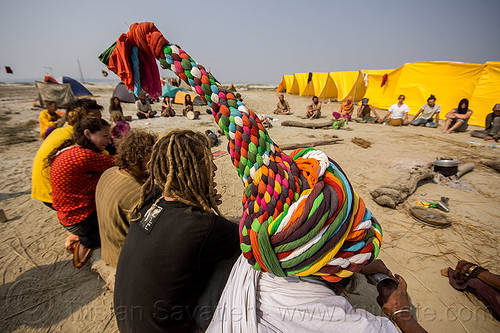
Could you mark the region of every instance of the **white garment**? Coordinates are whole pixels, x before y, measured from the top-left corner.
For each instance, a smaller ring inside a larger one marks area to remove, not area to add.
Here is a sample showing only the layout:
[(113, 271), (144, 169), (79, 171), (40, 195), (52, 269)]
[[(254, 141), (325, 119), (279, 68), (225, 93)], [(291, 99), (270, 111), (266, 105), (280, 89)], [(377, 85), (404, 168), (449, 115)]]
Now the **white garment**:
[(283, 278), (253, 270), (244, 257), (240, 256), (233, 268), (207, 332), (345, 332), (398, 332), (395, 326), (385, 317), (377, 317), (362, 309), (354, 309), (344, 297), (338, 296), (322, 282), (311, 278), (301, 278), (293, 276)]
[(408, 113), (410, 110), (409, 106), (403, 103), (400, 108), (397, 103), (391, 106), (388, 111), (392, 112), (390, 118), (395, 119), (403, 119), (405, 113)]

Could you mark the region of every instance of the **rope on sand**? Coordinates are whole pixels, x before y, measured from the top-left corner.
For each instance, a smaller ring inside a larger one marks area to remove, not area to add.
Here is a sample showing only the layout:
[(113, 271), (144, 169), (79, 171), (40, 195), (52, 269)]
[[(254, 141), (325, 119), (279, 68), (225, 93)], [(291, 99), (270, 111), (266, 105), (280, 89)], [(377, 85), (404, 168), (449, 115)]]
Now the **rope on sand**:
[[(130, 75), (116, 68), (130, 68), (127, 47), (138, 46), (140, 59), (142, 54), (155, 56), (164, 68), (172, 70), (178, 77), (190, 85), (211, 108), (213, 117), (229, 141), (228, 147), (232, 162), (244, 185), (243, 204), (244, 208), (240, 226), (241, 251), (255, 270), (269, 271), (278, 276), (295, 275), (299, 276), (316, 275), (330, 282), (336, 282), (358, 271), (377, 256), (381, 242), (382, 234), (380, 225), (366, 208), (362, 199), (355, 193), (341, 168), (321, 151), (310, 148), (296, 149), (289, 157), (272, 140), (256, 114), (248, 108), (229, 91), (221, 87), (212, 74), (199, 64), (179, 46), (166, 40), (151, 22), (131, 24), (129, 33), (121, 35), (118, 41), (100, 55), (100, 59), (126, 83), (130, 90), (138, 80), (146, 91), (152, 87), (148, 82), (149, 74), (131, 79)], [(145, 61), (144, 68), (152, 68)], [(143, 61), (138, 65), (142, 72)]]

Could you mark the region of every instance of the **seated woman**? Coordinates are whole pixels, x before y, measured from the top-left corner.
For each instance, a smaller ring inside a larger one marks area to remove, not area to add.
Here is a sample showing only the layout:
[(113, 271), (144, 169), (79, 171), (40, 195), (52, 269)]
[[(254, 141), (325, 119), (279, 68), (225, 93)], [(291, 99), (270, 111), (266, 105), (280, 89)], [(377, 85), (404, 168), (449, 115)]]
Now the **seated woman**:
[(112, 113), (112, 112), (116, 111), (118, 112), (124, 117), (125, 121), (129, 121), (133, 119), (132, 118), (131, 116), (126, 116), (124, 115), (120, 100), (118, 97), (114, 96), (115, 97), (111, 97), (110, 101), (109, 110), (110, 116)]
[(340, 109), (339, 107), (339, 112), (333, 112), (332, 115), (335, 121), (332, 127), (337, 129), (343, 127), (346, 123), (347, 125), (348, 120), (351, 120), (351, 116), (354, 110), (353, 97), (349, 96), (345, 102), (341, 104)]
[(44, 139), (56, 128), (58, 127), (58, 124), (62, 117), (57, 113), (58, 107), (57, 103), (53, 101), (47, 101), (45, 102), (47, 109), (42, 111), (39, 116), (40, 128), (40, 138)]
[(458, 107), (453, 109), (445, 115), (446, 119), (443, 131), (443, 133), (451, 134), (453, 132), (465, 132), (468, 127), (468, 121), (473, 112), (473, 111), (468, 108), (469, 103), (468, 99), (463, 98), (459, 103)]
[(313, 103), (306, 107), (306, 118), (311, 119), (316, 119), (321, 117), (321, 103), (316, 95), (312, 99)]
[(194, 107), (192, 102), (191, 97), (188, 93), (187, 95), (186, 93), (185, 98), (183, 113), (183, 117), (184, 116), (191, 120), (200, 118), (199, 117), (200, 113), (199, 111), (194, 111)]
[[(211, 312), (206, 314), (210, 319), (213, 308), (203, 306), (201, 302), (205, 290), (214, 295), (213, 300), (217, 301), (231, 268), (239, 253), (238, 225), (230, 222), (220, 215), (218, 207), (220, 197), (215, 189), (214, 176), (216, 169), (207, 137), (203, 134), (187, 130), (173, 130), (161, 137), (153, 148), (148, 168), (149, 177), (143, 185), (140, 199), (118, 261), (114, 294), (114, 307), (120, 332), (189, 332), (198, 328), (193, 319), (197, 312), (207, 309)], [(212, 274), (218, 274), (221, 270), (214, 267), (224, 260), (229, 260), (226, 266), (227, 275), (216, 279), (218, 287), (205, 288)], [(160, 195), (155, 195), (155, 185), (160, 191)], [(135, 316), (138, 308), (140, 312), (140, 317)]]
[(175, 116), (175, 112), (172, 106), (172, 103), (170, 97), (166, 96), (165, 96), (162, 102), (162, 107), (161, 116), (164, 117), (173, 117)]
[(289, 115), (290, 113), (290, 108), (289, 104), (285, 99), (283, 94), (280, 94), (279, 96), (279, 100), (277, 104), (277, 108), (272, 112), (275, 114), (282, 114)]
[(110, 142), (110, 126), (105, 120), (98, 118), (84, 118), (75, 126), (72, 139), (64, 141), (61, 145), (52, 151), (47, 158), (47, 162), (51, 167), (51, 180), (53, 200), (53, 206), (57, 211), (58, 218), (62, 226), (72, 234), (66, 239), (65, 245), (68, 252), (73, 253), (73, 263), (76, 268), (81, 268), (87, 261), (92, 249), (100, 247), (100, 242), (95, 200), (95, 191), (99, 178), (104, 171), (114, 165), (114, 159), (108, 155), (102, 153)]
[(42, 201), (45, 205), (53, 209), (52, 204), (52, 187), (50, 181), (50, 166), (46, 165), (45, 160), (51, 152), (65, 141), (72, 138), (74, 126), (83, 118), (88, 115), (91, 115), (82, 107), (74, 107), (74, 105), (70, 105), (67, 109), (65, 118), (68, 125), (65, 127), (55, 129), (42, 143), (37, 152), (33, 161), (32, 172), (32, 183), (31, 198)]

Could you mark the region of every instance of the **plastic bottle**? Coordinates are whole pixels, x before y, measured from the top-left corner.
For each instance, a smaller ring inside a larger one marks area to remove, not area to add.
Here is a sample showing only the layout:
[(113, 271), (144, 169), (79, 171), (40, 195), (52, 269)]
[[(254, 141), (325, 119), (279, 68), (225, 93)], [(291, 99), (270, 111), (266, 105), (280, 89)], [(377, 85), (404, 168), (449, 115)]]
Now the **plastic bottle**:
[(467, 142), (472, 145), (483, 146), (485, 146), (485, 144), (483, 143), (472, 141)]
[(490, 146), (492, 147), (490, 148), (498, 148), (498, 145), (494, 144)]

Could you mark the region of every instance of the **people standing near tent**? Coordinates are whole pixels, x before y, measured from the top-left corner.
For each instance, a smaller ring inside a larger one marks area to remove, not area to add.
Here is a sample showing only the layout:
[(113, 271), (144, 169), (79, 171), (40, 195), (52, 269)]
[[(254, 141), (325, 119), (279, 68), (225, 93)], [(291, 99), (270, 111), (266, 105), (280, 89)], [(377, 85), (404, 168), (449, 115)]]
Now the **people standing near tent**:
[(286, 101), (283, 94), (280, 94), (279, 96), (279, 100), (277, 104), (277, 108), (272, 112), (275, 114), (280, 114), (289, 115), (291, 110), (290, 107), (289, 103)]
[(306, 109), (306, 117), (309, 119), (313, 119), (320, 118), (321, 116), (321, 100), (320, 102), (317, 96), (314, 96), (312, 99), (312, 104), (308, 105)]
[[(43, 141), (37, 152), (33, 161), (32, 172), (32, 188), (31, 197), (42, 202), (47, 206), (53, 209), (52, 204), (52, 187), (50, 181), (50, 166), (46, 165), (45, 160), (48, 155), (64, 141), (72, 138), (74, 126), (85, 117), (95, 117), (100, 118), (102, 114), (101, 112), (102, 106), (98, 105), (95, 100), (87, 99), (80, 99), (69, 105), (66, 111), (64, 118), (67, 126), (58, 128), (53, 131), (50, 136)], [(112, 146), (107, 148), (111, 150)]]
[(47, 109), (42, 111), (39, 116), (40, 128), (40, 136), (43, 140), (57, 127), (62, 117), (57, 113), (58, 107), (57, 103), (54, 101), (45, 101)]
[[(375, 109), (373, 106), (368, 104), (369, 100), (368, 98), (364, 98), (363, 97), (361, 106), (358, 108), (357, 113), (357, 117), (353, 119), (353, 120), (357, 122), (368, 123), (374, 123), (380, 118)], [(372, 111), (375, 116), (375, 117), (371, 116)]]
[(485, 130), (475, 130), (471, 131), (471, 136), (475, 137), (482, 138), (488, 141), (492, 141), (493, 140), (498, 142), (500, 139), (500, 103), (497, 103), (493, 108), (493, 112), (489, 113), (486, 117), (485, 122)]
[[(206, 134), (185, 130), (172, 130), (158, 140), (153, 149), (148, 167), (149, 176), (142, 188), (141, 197), (134, 215), (137, 219), (132, 222), (120, 254), (117, 267), (114, 295), (114, 306), (119, 330), (123, 332), (184, 332), (197, 331), (194, 317), (201, 313), (210, 319), (236, 257), (241, 252), (237, 225), (220, 216), (218, 206), (221, 202), (214, 183), (215, 166)], [(141, 317), (137, 318), (133, 315), (134, 309), (141, 309)], [(159, 196), (152, 196), (155, 187), (162, 191)], [(206, 299), (200, 296), (207, 291), (211, 296)], [(222, 271), (226, 272), (214, 279), (212, 274), (219, 275)]]
[(391, 126), (397, 126), (408, 125), (408, 113), (411, 111), (408, 105), (404, 104), (405, 96), (400, 94), (398, 98), (398, 103), (392, 105), (389, 109), (385, 116), (378, 121), (382, 123), (389, 119), (387, 124)]
[(172, 106), (172, 102), (170, 98), (171, 97), (165, 96), (163, 99), (162, 103), (162, 107), (161, 116), (164, 117), (173, 117), (175, 116), (175, 112)]
[(148, 177), (147, 166), (157, 135), (143, 130), (133, 130), (119, 142), (115, 159), (116, 166), (105, 171), (100, 178), (96, 188), (96, 206), (101, 242), (101, 257), (109, 266), (116, 267), (119, 255), (130, 226), (129, 218), (135, 205), (140, 198), (142, 185)]
[(464, 98), (459, 102), (458, 107), (453, 109), (445, 115), (446, 119), (443, 131), (443, 133), (447, 133), (450, 134), (455, 131), (456, 132), (465, 132), (468, 127), (468, 121), (473, 112), (473, 111), (468, 108), (469, 103), (468, 99)]
[[(421, 107), (417, 114), (413, 118), (410, 124), (416, 126), (423, 126), (433, 128), (439, 127), (439, 114), (441, 110), (441, 106), (436, 104), (435, 103), (437, 98), (433, 95), (429, 95), (431, 96), (427, 99), (427, 103)], [(435, 121), (433, 120), (435, 116)]]
[(100, 242), (95, 200), (95, 189), (102, 172), (115, 165), (113, 157), (102, 153), (110, 142), (110, 125), (104, 120), (100, 118), (87, 117), (78, 122), (74, 129), (72, 139), (64, 141), (61, 145), (52, 151), (47, 158), (47, 162), (51, 167), (50, 175), (53, 194), (53, 206), (56, 210), (59, 221), (64, 228), (72, 234), (67, 237), (65, 244), (66, 250), (73, 254), (73, 263), (76, 268), (81, 268), (86, 262), (90, 254), (91, 250), (100, 246)]
[(151, 118), (155, 116), (157, 112), (152, 110), (151, 103), (147, 100), (145, 92), (141, 92), (139, 95), (139, 99), (136, 101), (137, 115), (139, 119), (144, 119)]
[(183, 116), (187, 116), (186, 117), (191, 120), (200, 118), (199, 117), (200, 113), (199, 111), (194, 111), (194, 108), (191, 97), (189, 94), (186, 94), (185, 97), (184, 106), (185, 106), (183, 110)]

